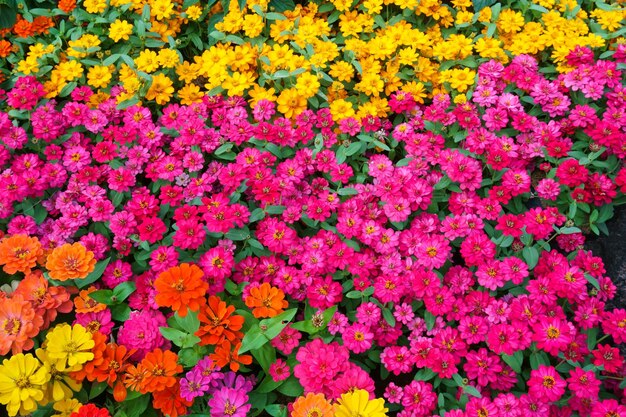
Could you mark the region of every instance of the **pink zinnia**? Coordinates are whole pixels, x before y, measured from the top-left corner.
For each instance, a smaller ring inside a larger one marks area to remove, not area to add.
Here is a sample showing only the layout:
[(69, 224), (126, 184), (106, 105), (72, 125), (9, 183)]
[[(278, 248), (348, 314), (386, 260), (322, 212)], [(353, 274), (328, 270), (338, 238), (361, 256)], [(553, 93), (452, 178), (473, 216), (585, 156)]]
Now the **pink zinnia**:
[(528, 382), (529, 394), (530, 395), (539, 400), (547, 400), (551, 402), (560, 400), (565, 391), (566, 383), (553, 366), (540, 365), (538, 369), (531, 371), (530, 378)]
[(369, 327), (359, 323), (355, 323), (344, 330), (342, 337), (345, 346), (352, 352), (356, 354), (365, 352), (372, 346), (373, 334), (370, 330)]

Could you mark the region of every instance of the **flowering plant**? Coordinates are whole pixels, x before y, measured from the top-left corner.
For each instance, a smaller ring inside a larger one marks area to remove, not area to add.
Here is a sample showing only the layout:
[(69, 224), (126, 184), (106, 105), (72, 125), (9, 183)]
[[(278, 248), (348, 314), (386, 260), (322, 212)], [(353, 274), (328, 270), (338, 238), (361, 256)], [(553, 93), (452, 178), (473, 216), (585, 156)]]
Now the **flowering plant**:
[(0, 356), (0, 401), (10, 415), (69, 416), (213, 415), (218, 416), (467, 416), (626, 415), (624, 361), (617, 345), (626, 342), (626, 309), (607, 307), (617, 290), (600, 259), (583, 248), (587, 233), (606, 234), (614, 205), (626, 203), (626, 102), (623, 9), (587, 2), (550, 1), (498, 3), (484, 9), (460, 0), (450, 6), (434, 1), (315, 2), (278, 12), (275, 2), (85, 1), (81, 4), (63, 0), (51, 10), (21, 6), (21, 16), (0, 45), (6, 89), (0, 93)]

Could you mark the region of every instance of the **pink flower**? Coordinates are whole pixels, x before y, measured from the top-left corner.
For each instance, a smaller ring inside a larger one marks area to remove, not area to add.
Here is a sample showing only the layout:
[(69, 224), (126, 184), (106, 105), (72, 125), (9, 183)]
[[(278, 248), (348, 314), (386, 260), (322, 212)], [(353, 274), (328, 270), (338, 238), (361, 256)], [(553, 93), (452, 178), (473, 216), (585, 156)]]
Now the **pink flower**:
[(551, 402), (560, 400), (565, 391), (566, 383), (565, 381), (552, 366), (540, 365), (538, 369), (531, 371), (528, 383), (529, 391), (529, 395), (530, 395), (539, 400), (545, 401), (546, 400)]
[(286, 355), (290, 355), (293, 350), (297, 347), (302, 336), (300, 332), (294, 329), (288, 324), (279, 334), (278, 336), (271, 340), (270, 344), (281, 352)]
[(414, 356), (406, 346), (389, 346), (384, 348), (380, 356), (381, 361), (387, 370), (395, 375), (399, 375), (402, 373), (409, 373), (415, 364), (415, 360)]
[(426, 416), (431, 414), (434, 410), (436, 406), (437, 397), (430, 384), (422, 381), (412, 381), (411, 383), (403, 388), (402, 404), (406, 409), (419, 416)]
[(369, 327), (359, 323), (355, 323), (345, 329), (342, 335), (342, 339), (345, 346), (352, 352), (356, 354), (365, 352), (372, 346), (373, 336), (374, 336), (372, 332), (370, 332)]
[(281, 359), (277, 359), (271, 366), (270, 364), (269, 373), (270, 375), (275, 382), (283, 381), (289, 377), (291, 373), (289, 367), (285, 361)]
[(294, 368), (294, 374), (304, 388), (305, 393), (310, 392), (319, 392), (324, 393), (328, 397), (332, 396), (332, 383), (341, 372), (345, 372), (348, 368), (349, 351), (344, 347), (335, 342), (327, 344), (318, 338), (308, 343), (299, 349), (296, 355), (296, 359), (299, 363)]
[(169, 349), (170, 343), (164, 339), (160, 332), (159, 327), (164, 327), (167, 325), (164, 315), (156, 310), (144, 310), (140, 311), (134, 311), (130, 313), (129, 319), (123, 323), (118, 333), (118, 343), (125, 346), (129, 349), (138, 349), (132, 356), (133, 359), (139, 361), (143, 359), (147, 353), (157, 348)]
[(595, 373), (592, 371), (585, 371), (584, 369), (576, 367), (576, 368), (570, 370), (570, 376), (567, 380), (569, 389), (578, 397), (592, 400), (596, 400), (600, 389), (601, 383), (596, 377)]

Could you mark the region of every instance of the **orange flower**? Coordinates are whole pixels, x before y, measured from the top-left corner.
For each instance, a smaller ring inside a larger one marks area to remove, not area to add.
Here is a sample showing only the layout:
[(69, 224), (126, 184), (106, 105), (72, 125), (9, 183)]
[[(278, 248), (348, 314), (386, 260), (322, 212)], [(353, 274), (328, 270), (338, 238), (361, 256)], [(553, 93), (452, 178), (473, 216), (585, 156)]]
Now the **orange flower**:
[(245, 303), (249, 308), (253, 308), (252, 312), (255, 318), (259, 318), (274, 317), (284, 311), (284, 309), (288, 307), (288, 302), (284, 299), (285, 295), (281, 289), (272, 286), (268, 283), (264, 283), (251, 289), (249, 296), (245, 298)]
[(66, 13), (70, 13), (76, 6), (76, 0), (60, 0), (58, 4), (58, 8)]
[(228, 341), (224, 341), (221, 345), (217, 346), (214, 353), (209, 356), (220, 368), (224, 368), (228, 364), (232, 372), (236, 372), (240, 369), (240, 364), (247, 365), (252, 364), (252, 356), (248, 355), (243, 355), (239, 356), (238, 352), (241, 346), (241, 342), (237, 342), (231, 351), (231, 343)]
[(156, 303), (161, 307), (170, 307), (182, 317), (186, 317), (188, 308), (192, 311), (198, 311), (204, 303), (204, 299), (208, 288), (208, 284), (202, 280), (204, 274), (200, 268), (196, 265), (184, 263), (179, 266), (172, 267), (160, 274), (154, 282), (154, 286), (157, 293), (155, 299)]
[(88, 251), (81, 243), (77, 242), (72, 244), (67, 243), (54, 249), (49, 255), (47, 259), (46, 265), (49, 275), (52, 279), (63, 281), (70, 279), (80, 279), (84, 278), (94, 270), (96, 262), (93, 252)]
[(122, 345), (118, 345), (114, 343), (109, 343), (106, 348), (103, 355), (103, 361), (94, 371), (95, 380), (102, 382), (106, 381), (109, 386), (114, 388), (113, 392), (115, 401), (121, 402), (125, 400), (127, 395), (127, 391), (120, 376), (123, 375), (130, 364), (126, 362), (135, 350), (128, 351), (126, 347)]
[(20, 353), (24, 350), (30, 350), (34, 345), (33, 338), (38, 334), (43, 323), (43, 319), (37, 315), (30, 302), (24, 300), (23, 295), (15, 295), (11, 298), (6, 298), (0, 299), (0, 355), (5, 355), (10, 351), (14, 354)]
[(47, 329), (52, 321), (54, 321), (58, 312), (65, 313), (72, 312), (73, 304), (70, 298), (70, 294), (66, 288), (61, 286), (56, 287), (48, 285), (48, 281), (43, 276), (41, 271), (37, 270), (27, 275), (19, 284), (14, 294), (21, 294), (24, 298), (31, 303), (37, 314), (43, 318), (44, 321), (41, 329)]
[(148, 392), (158, 392), (175, 385), (177, 381), (175, 376), (183, 371), (182, 365), (177, 364), (178, 357), (175, 353), (168, 350), (164, 351), (158, 348), (147, 354), (145, 358), (140, 362), (146, 371), (146, 375), (140, 386), (140, 392), (144, 394)]
[(123, 379), (123, 383), (125, 387), (132, 391), (139, 392), (140, 388), (147, 376), (147, 372), (141, 363), (136, 366), (130, 365), (127, 369)]
[(72, 378), (81, 383), (85, 378), (93, 382), (96, 378), (94, 370), (103, 364), (105, 352), (107, 348), (108, 336), (100, 332), (96, 332), (92, 334), (92, 336), (94, 342), (94, 346), (91, 350), (94, 356), (92, 360), (84, 364), (80, 370), (71, 373)]
[(49, 28), (54, 27), (54, 22), (49, 17), (43, 16), (37, 16), (33, 21), (31, 28), (34, 34), (43, 34), (41, 33), (47, 34)]
[(99, 303), (95, 300), (89, 297), (89, 294), (96, 291), (98, 289), (94, 286), (90, 286), (87, 290), (82, 290), (79, 292), (79, 296), (74, 299), (75, 311), (77, 313), (99, 312), (104, 310), (108, 307), (105, 304)]
[(12, 52), (12, 44), (8, 41), (4, 40), (0, 40), (0, 58), (4, 58), (11, 54)]
[(333, 408), (323, 394), (309, 393), (304, 397), (298, 397), (293, 404), (293, 409), (291, 417), (308, 417), (312, 416), (325, 417), (333, 417)]
[(234, 306), (230, 305), (227, 307), (226, 303), (216, 296), (213, 295), (208, 298), (208, 305), (199, 313), (198, 318), (201, 324), (199, 330), (194, 334), (201, 339), (200, 345), (217, 345), (227, 340), (232, 341), (243, 338), (243, 334), (240, 330), (243, 325), (245, 319), (241, 316), (231, 314), (236, 310)]
[(19, 234), (3, 239), (0, 243), (0, 265), (3, 265), (3, 270), (8, 274), (14, 274), (19, 271), (25, 273), (30, 273), (31, 269), (36, 266), (38, 258), (43, 254), (43, 250), (39, 241), (36, 237), (31, 238), (23, 234)]
[(180, 387), (178, 379), (176, 384), (172, 387), (167, 388), (161, 391), (153, 393), (153, 407), (161, 411), (164, 416), (175, 417), (182, 416), (187, 414), (187, 407), (191, 407), (192, 402), (186, 400), (180, 396)]
[(31, 22), (24, 19), (21, 15), (17, 15), (17, 20), (12, 29), (17, 36), (22, 38), (26, 38), (33, 35), (34, 33)]

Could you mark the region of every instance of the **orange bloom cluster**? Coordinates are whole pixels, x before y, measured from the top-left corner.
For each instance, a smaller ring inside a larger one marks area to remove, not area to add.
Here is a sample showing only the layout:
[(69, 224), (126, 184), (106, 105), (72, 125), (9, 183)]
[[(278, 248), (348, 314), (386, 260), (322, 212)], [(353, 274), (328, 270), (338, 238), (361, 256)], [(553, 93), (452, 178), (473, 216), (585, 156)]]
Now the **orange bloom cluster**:
[(153, 407), (162, 411), (163, 415), (167, 415), (170, 417), (177, 417), (187, 414), (187, 407), (191, 407), (192, 402), (185, 399), (180, 396), (180, 386), (178, 378), (176, 382), (173, 386), (157, 392), (153, 393)]
[(274, 317), (284, 311), (284, 309), (288, 307), (288, 303), (285, 299), (285, 294), (281, 289), (272, 286), (268, 283), (264, 283), (250, 289), (250, 294), (246, 297), (245, 302), (246, 306), (253, 309), (252, 314), (257, 318), (263, 318)]
[(177, 354), (168, 350), (164, 351), (158, 348), (144, 356), (146, 357), (135, 367), (130, 366), (124, 380), (125, 387), (141, 392), (142, 394), (159, 392), (172, 387), (177, 383), (176, 375), (183, 371), (183, 366), (177, 363), (178, 358)]
[(0, 40), (0, 58), (4, 58), (8, 56), (9, 56), (12, 51), (12, 45), (9, 41), (5, 40)]
[(205, 302), (205, 296), (209, 286), (203, 279), (204, 274), (200, 268), (196, 265), (183, 263), (179, 266), (175, 266), (161, 273), (153, 283), (157, 293), (155, 300), (160, 307), (170, 307), (182, 317), (187, 316), (187, 309), (194, 311), (198, 311)]
[(30, 273), (31, 269), (35, 267), (43, 255), (43, 250), (39, 241), (36, 237), (32, 238), (26, 235), (20, 234), (7, 237), (0, 241), (0, 263), (7, 274), (16, 274), (17, 272)]
[(64, 12), (66, 13), (70, 13), (76, 6), (76, 0), (60, 0), (58, 4), (58, 8)]
[(48, 17), (44, 16), (39, 16), (34, 19), (33, 22), (30, 22), (21, 15), (17, 15), (17, 21), (13, 26), (12, 31), (15, 35), (21, 38), (25, 38), (36, 35), (43, 34), (47, 34), (49, 28), (54, 27), (54, 23), (52, 19)]
[(243, 355), (239, 356), (238, 353), (244, 333), (240, 331), (244, 322), (243, 316), (233, 315), (236, 307), (228, 305), (217, 296), (211, 295), (208, 300), (208, 303), (205, 308), (201, 310), (198, 316), (200, 323), (200, 329), (194, 334), (201, 339), (200, 345), (215, 345), (215, 351), (210, 357), (221, 367), (229, 365), (231, 370), (238, 371), (240, 364), (249, 365), (252, 361), (252, 357), (248, 355)]
[(0, 355), (5, 355), (10, 352), (16, 354), (32, 349), (34, 345), (33, 339), (43, 330), (47, 329), (56, 318), (58, 313), (68, 313), (72, 311), (72, 303), (69, 290), (64, 287), (55, 287), (49, 286), (40, 270), (28, 272), (24, 279), (20, 281), (14, 292), (10, 294), (0, 291)]
[(96, 262), (93, 252), (88, 251), (81, 243), (77, 242), (72, 244), (67, 243), (54, 249), (48, 256), (46, 263), (46, 267), (49, 275), (52, 279), (63, 281), (70, 279), (81, 279), (85, 277), (94, 270)]
[(89, 297), (89, 294), (96, 291), (98, 289), (94, 286), (90, 286), (87, 290), (81, 290), (78, 296), (74, 299), (75, 311), (77, 313), (87, 313), (91, 312), (96, 313), (104, 310), (108, 307), (104, 304), (100, 303), (93, 299)]

